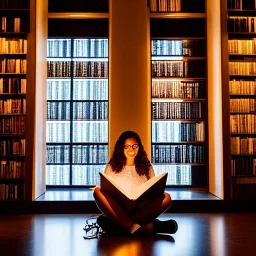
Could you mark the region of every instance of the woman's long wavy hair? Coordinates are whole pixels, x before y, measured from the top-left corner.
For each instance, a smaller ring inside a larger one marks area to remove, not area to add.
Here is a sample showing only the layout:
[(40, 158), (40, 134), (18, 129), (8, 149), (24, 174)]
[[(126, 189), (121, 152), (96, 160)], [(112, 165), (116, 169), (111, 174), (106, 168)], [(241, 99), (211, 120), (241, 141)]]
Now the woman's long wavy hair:
[(126, 131), (121, 134), (116, 143), (114, 149), (113, 153), (110, 160), (108, 164), (110, 165), (113, 171), (117, 173), (121, 172), (123, 168), (126, 164), (126, 157), (124, 154), (124, 149), (125, 141), (130, 138), (132, 138), (136, 140), (139, 146), (138, 154), (135, 158), (135, 167), (137, 172), (140, 176), (145, 174), (148, 179), (149, 177), (149, 169), (151, 166), (151, 164), (146, 153), (142, 144), (139, 136), (136, 132), (132, 131)]

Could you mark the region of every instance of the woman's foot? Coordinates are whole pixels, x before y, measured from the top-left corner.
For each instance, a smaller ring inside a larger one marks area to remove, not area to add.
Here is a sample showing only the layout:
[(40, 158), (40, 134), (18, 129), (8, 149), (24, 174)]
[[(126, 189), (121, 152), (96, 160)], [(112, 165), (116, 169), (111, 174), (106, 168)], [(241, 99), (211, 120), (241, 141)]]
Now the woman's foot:
[(176, 221), (172, 219), (165, 221), (161, 221), (157, 219), (156, 218), (153, 222), (153, 229), (154, 233), (163, 233), (172, 234), (176, 233), (178, 229), (178, 225)]

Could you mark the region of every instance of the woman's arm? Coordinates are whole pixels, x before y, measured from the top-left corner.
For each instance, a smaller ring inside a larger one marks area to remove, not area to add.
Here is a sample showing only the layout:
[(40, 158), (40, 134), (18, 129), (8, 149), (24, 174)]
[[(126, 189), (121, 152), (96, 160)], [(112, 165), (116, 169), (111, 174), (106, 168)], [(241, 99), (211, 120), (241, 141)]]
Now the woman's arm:
[(152, 164), (150, 168), (149, 166), (149, 179), (155, 177), (155, 174)]

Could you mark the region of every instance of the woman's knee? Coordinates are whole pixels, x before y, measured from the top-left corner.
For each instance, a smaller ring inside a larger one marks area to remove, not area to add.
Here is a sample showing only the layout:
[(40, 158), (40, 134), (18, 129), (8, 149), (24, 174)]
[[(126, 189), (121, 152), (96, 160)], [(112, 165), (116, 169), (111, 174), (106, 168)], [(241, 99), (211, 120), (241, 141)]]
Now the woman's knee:
[(172, 203), (172, 200), (170, 194), (169, 194), (165, 192), (164, 195), (163, 203), (166, 207), (170, 207)]
[(99, 199), (99, 198), (101, 194), (101, 190), (99, 186), (98, 186), (96, 187), (95, 187), (93, 192), (93, 196), (95, 199), (95, 200)]

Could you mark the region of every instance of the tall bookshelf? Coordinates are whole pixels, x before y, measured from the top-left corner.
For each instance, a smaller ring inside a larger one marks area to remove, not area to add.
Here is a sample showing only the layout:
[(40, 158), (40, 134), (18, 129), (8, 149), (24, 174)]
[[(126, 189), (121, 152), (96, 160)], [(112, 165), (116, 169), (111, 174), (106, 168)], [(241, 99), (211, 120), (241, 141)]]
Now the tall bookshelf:
[(237, 0), (235, 1), (227, 0), (227, 11), (228, 15), (227, 22), (229, 60), (228, 64), (229, 82), (230, 119), (231, 151), (231, 195), (233, 199), (256, 199), (256, 135), (256, 81), (256, 17), (256, 5), (255, 1), (249, 0)]
[(26, 123), (26, 96), (27, 50), (27, 35), (30, 29), (29, 23), (30, 9), (30, 4), (28, 0), (18, 1), (16, 0), (0, 1), (0, 79), (0, 200), (23, 200), (25, 197), (24, 193), (25, 181), (25, 163), (26, 133), (25, 129)]
[(108, 82), (109, 70), (108, 58), (109, 54), (108, 37), (108, 0), (90, 0), (82, 2), (78, 0), (64, 2), (61, 0), (49, 0), (48, 11), (48, 38), (47, 57), (48, 69), (47, 90), (46, 153), (46, 187), (92, 186), (98, 184), (98, 172), (104, 168), (108, 161)]
[(66, 39), (48, 38), (48, 70), (47, 93), (47, 155), (46, 178), (46, 185), (68, 186), (87, 185), (93, 185), (98, 184), (98, 172), (103, 170), (108, 160), (108, 38), (64, 38)]
[(183, 0), (179, 1), (165, 1), (151, 0), (150, 5), (151, 16), (150, 25), (151, 47), (151, 79), (152, 123), (152, 161), (156, 173), (168, 172), (168, 176), (167, 185), (179, 187), (190, 187), (208, 189), (207, 140), (207, 101), (206, 97), (207, 91), (206, 64), (206, 47), (205, 0), (195, 2)]

